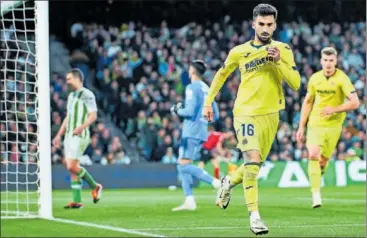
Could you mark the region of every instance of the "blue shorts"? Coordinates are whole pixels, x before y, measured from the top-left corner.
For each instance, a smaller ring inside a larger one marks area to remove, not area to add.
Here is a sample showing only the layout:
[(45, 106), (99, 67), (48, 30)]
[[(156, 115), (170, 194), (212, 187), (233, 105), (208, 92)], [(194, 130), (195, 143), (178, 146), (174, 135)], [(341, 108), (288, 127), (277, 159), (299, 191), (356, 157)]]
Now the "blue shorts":
[(179, 148), (179, 158), (189, 159), (193, 160), (197, 160), (200, 159), (200, 152), (202, 148), (203, 141), (198, 139), (190, 138), (182, 138), (181, 140), (181, 144)]

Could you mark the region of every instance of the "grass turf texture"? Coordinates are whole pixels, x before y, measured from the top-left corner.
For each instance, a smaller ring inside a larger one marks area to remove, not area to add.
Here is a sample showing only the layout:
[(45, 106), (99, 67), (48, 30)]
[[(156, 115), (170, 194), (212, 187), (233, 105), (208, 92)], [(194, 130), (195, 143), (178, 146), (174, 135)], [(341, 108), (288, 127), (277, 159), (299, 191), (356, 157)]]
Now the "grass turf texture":
[[(249, 222), (247, 210), (244, 204), (243, 191), (239, 186), (233, 190), (231, 203), (226, 210), (221, 210), (215, 206), (215, 190), (204, 188), (194, 190), (198, 207), (197, 211), (171, 212), (171, 208), (180, 205), (183, 201), (183, 194), (180, 189), (173, 191), (166, 189), (136, 189), (104, 190), (103, 199), (97, 204), (93, 204), (89, 189), (83, 191), (83, 200), (85, 207), (80, 210), (64, 210), (63, 206), (71, 199), (71, 191), (53, 191), (54, 217), (59, 218), (129, 229), (158, 235), (171, 236), (206, 236), (240, 237), (249, 236), (254, 236), (249, 229)], [(295, 237), (299, 236), (320, 237), (366, 237), (366, 201), (365, 186), (356, 185), (343, 188), (323, 188), (323, 207), (318, 209), (311, 209), (311, 195), (308, 188), (298, 189), (260, 188), (260, 208), (261, 216), (271, 232), (265, 236)], [(1, 219), (1, 236), (23, 237), (60, 236), (101, 236), (120, 236), (132, 237), (137, 235), (102, 229), (38, 219)], [(2, 203), (2, 211), (6, 207)]]

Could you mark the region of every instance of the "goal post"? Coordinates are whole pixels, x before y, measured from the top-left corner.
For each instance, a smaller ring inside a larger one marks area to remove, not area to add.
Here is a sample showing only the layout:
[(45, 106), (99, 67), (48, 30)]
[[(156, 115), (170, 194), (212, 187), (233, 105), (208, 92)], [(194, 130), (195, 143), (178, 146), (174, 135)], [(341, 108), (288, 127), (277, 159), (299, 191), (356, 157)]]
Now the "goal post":
[(1, 78), (1, 114), (0, 118), (1, 132), (1, 218), (31, 218), (36, 217), (48, 219), (53, 218), (52, 213), (51, 149), (50, 96), (49, 35), (49, 1), (1, 1)]
[(49, 1), (35, 1), (35, 5), (36, 25), (35, 29), (36, 45), (36, 73), (38, 77), (37, 83), (38, 91), (38, 125), (39, 149), (39, 164), (40, 170), (39, 177), (40, 181), (39, 216), (42, 218), (52, 218), (52, 187), (51, 164), (51, 130), (50, 115), (50, 85), (49, 36)]

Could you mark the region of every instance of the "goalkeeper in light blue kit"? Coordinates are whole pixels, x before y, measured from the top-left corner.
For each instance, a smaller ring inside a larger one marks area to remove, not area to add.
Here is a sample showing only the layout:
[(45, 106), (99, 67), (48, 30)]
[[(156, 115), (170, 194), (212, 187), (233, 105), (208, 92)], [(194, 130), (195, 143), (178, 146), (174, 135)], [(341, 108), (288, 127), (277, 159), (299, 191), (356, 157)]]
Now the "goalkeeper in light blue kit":
[[(204, 170), (192, 164), (193, 161), (199, 159), (202, 145), (207, 139), (208, 135), (208, 121), (203, 117), (202, 110), (209, 88), (201, 79), (207, 68), (202, 60), (194, 60), (189, 67), (189, 75), (192, 82), (186, 87), (185, 96), (185, 106), (183, 109), (181, 102), (171, 107), (171, 113), (176, 114), (184, 118), (182, 133), (181, 144), (179, 151), (179, 158), (177, 168), (181, 178), (183, 191), (186, 198), (184, 204), (172, 209), (172, 211), (191, 210), (196, 210), (196, 203), (193, 194), (193, 177), (212, 185), (214, 188), (219, 189), (221, 184), (219, 180), (211, 176)], [(214, 118), (217, 119), (219, 114), (217, 105), (213, 102)]]

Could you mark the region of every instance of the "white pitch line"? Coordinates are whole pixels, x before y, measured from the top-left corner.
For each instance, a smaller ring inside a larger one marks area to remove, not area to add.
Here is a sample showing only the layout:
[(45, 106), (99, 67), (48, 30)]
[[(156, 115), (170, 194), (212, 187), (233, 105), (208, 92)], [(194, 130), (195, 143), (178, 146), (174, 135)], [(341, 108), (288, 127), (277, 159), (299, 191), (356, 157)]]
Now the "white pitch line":
[[(159, 228), (146, 228), (142, 229), (138, 228), (134, 228), (134, 230), (145, 231), (155, 231), (153, 230), (162, 231), (168, 230), (166, 231), (173, 230), (216, 230), (227, 229), (231, 229), (248, 228), (245, 226), (224, 226), (222, 227), (218, 226), (216, 227), (173, 227), (169, 228), (165, 227)], [(288, 227), (297, 228), (303, 228), (324, 227), (355, 227), (366, 226), (366, 224), (329, 224), (325, 225), (292, 225), (294, 226), (284, 225), (270, 226), (270, 228), (281, 228), (285, 227), (290, 228)]]
[(70, 224), (83, 226), (90, 227), (107, 230), (119, 232), (124, 233), (133, 234), (142, 236), (153, 237), (165, 237), (167, 236), (156, 234), (148, 233), (139, 231), (132, 229), (128, 229), (117, 227), (110, 226), (106, 225), (102, 225), (86, 222), (84, 222), (72, 220), (58, 218), (49, 219), (52, 221), (56, 221), (58, 222)]
[[(364, 203), (367, 201), (362, 199), (357, 199), (341, 198), (323, 198), (322, 200), (334, 201), (341, 202), (359, 202)], [(310, 200), (311, 202), (312, 198), (306, 197), (296, 197), (296, 199), (301, 200)]]

